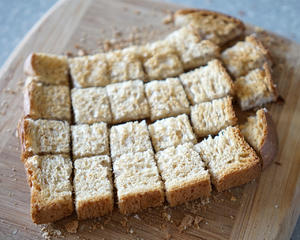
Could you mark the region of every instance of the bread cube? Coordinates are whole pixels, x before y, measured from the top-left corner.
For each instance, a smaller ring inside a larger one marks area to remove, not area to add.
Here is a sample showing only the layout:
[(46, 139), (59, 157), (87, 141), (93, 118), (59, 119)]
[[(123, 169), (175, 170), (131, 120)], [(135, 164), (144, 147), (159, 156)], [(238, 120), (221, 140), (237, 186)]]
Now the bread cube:
[(75, 201), (76, 211), (78, 219), (83, 219), (99, 217), (107, 214), (112, 212), (113, 208), (113, 189), (111, 175), (111, 162), (109, 157), (105, 155), (101, 156), (95, 156), (87, 158), (83, 158), (77, 159), (74, 163), (74, 183)]
[(109, 52), (105, 54), (106, 58), (110, 71), (110, 79), (111, 83), (115, 83), (120, 82), (131, 80), (144, 80), (145, 76), (145, 74), (143, 70), (141, 57), (136, 53), (130, 49), (122, 49), (124, 50), (112, 51), (114, 52)]
[(201, 67), (187, 73), (180, 75), (180, 79), (184, 87), (186, 93), (189, 100), (193, 105), (204, 102), (213, 100), (214, 99), (223, 97), (234, 93), (234, 86), (232, 80), (224, 68), (219, 60), (211, 60), (207, 66)]
[(246, 110), (263, 105), (264, 104), (278, 100), (277, 99), (277, 92), (276, 87), (273, 82), (268, 64), (264, 63), (263, 69), (256, 69), (249, 72), (246, 76), (238, 78), (235, 83), (235, 89), (239, 104), (242, 110)]
[(24, 64), (24, 72), (28, 75), (34, 77), (38, 77), (33, 79), (40, 82), (51, 85), (69, 85), (68, 68), (67, 57), (57, 55), (41, 53), (31, 53), (27, 58)]
[(174, 116), (185, 113), (187, 114), (190, 112), (189, 105), (186, 95), (182, 86), (178, 78), (171, 78), (161, 81), (152, 81), (146, 84), (145, 85), (145, 90), (148, 101), (150, 108), (150, 116), (152, 122), (158, 119)]
[(93, 55), (71, 58), (68, 60), (70, 69), (70, 73), (72, 78), (73, 84), (76, 87), (84, 87), (82, 88), (91, 87), (104, 87), (110, 83), (110, 78), (108, 65), (104, 54), (97, 54)]
[(183, 114), (176, 117), (172, 117), (160, 120), (157, 121), (149, 126), (149, 130), (153, 146), (156, 152), (160, 151), (172, 146), (176, 147), (178, 145), (190, 142), (195, 144), (197, 140), (194, 134), (189, 120), (187, 115)]
[(69, 156), (65, 155), (45, 155), (41, 156), (35, 155), (29, 158), (28, 158), (25, 164), (25, 168), (27, 173), (28, 182), (31, 189), (31, 213), (32, 221), (37, 224), (43, 224), (53, 222), (63, 218), (72, 214), (74, 207), (73, 207), (71, 178), (72, 170), (72, 163)]
[(75, 125), (71, 126), (72, 138), (72, 146), (73, 156), (75, 159), (78, 158), (94, 156), (99, 155), (109, 155), (109, 146), (108, 133), (107, 124), (103, 122), (99, 123), (95, 123), (91, 125), (84, 124), (80, 125)]
[(216, 137), (212, 138), (211, 136), (194, 146), (194, 148), (205, 162), (211, 175), (212, 181), (218, 192), (242, 185), (251, 181), (259, 176), (261, 171), (261, 166), (259, 158), (254, 151), (245, 140), (241, 134), (239, 128), (230, 126), (220, 132)]
[(70, 92), (68, 86), (56, 86), (52, 85), (46, 86), (41, 83), (29, 80), (24, 90), (24, 115), (29, 117), (33, 119), (41, 119), (64, 120), (71, 121), (71, 109)]
[(176, 49), (166, 41), (157, 41), (150, 44), (145, 45), (144, 49), (146, 53), (143, 53), (147, 56), (144, 59), (144, 64), (143, 64), (148, 80), (159, 80), (164, 79), (169, 77), (173, 77), (177, 76), (183, 72), (183, 67)]
[(110, 103), (112, 113), (113, 123), (117, 123), (141, 119), (149, 117), (149, 108), (147, 100), (145, 96), (143, 82), (140, 80), (136, 80), (134, 81), (128, 81), (120, 83), (112, 84), (108, 85), (106, 88)]
[(111, 127), (110, 132), (110, 149), (112, 158), (118, 157), (123, 154), (133, 152), (131, 153), (141, 152), (149, 150), (152, 150), (152, 147), (147, 126), (145, 121), (139, 122), (128, 122), (124, 124), (116, 125)]
[(134, 213), (146, 208), (159, 206), (163, 204), (164, 200), (164, 194), (163, 187), (154, 158), (153, 152), (149, 150), (148, 151), (135, 153), (130, 153), (124, 154), (113, 160), (113, 168), (115, 179), (115, 184), (117, 191), (118, 203), (119, 209), (122, 214), (127, 214)]
[(47, 120), (35, 120), (28, 118), (23, 118), (19, 125), (19, 135), (21, 138), (22, 144), (22, 153), (24, 162), (28, 156), (43, 154), (55, 154), (64, 153), (69, 154), (70, 150), (70, 128), (69, 124), (65, 121)]
[(226, 67), (233, 76), (237, 78), (241, 76), (245, 76), (250, 71), (254, 69), (262, 67), (265, 62), (268, 62), (271, 66), (271, 61), (268, 52), (261, 42), (252, 35), (246, 37), (245, 41), (240, 41), (230, 48), (226, 49), (221, 55), (222, 60), (225, 64)]
[(111, 123), (112, 121), (112, 117), (108, 97), (105, 88), (95, 87), (87, 88), (83, 89), (77, 88), (72, 89), (71, 93), (72, 103), (75, 121), (78, 124), (90, 124), (98, 122), (102, 122)]
[(208, 172), (205, 168), (204, 164), (201, 159), (198, 153), (193, 150), (193, 144), (187, 143), (188, 144), (179, 145), (176, 147), (171, 147), (157, 153), (156, 152), (156, 157), (159, 170), (161, 176), (164, 182), (165, 187), (166, 197), (170, 205), (171, 206), (175, 206), (186, 202), (192, 200), (202, 197), (206, 197), (210, 195), (211, 190), (210, 177)]
[(234, 111), (232, 103), (232, 97), (224, 97), (226, 98), (217, 99), (210, 102), (206, 102), (198, 104), (192, 107), (191, 108), (191, 119), (193, 126), (194, 130), (198, 137), (203, 137), (208, 135), (212, 135), (216, 134), (221, 130), (229, 126), (237, 124), (237, 118)]
[(166, 41), (170, 43), (171, 45), (175, 47), (178, 52), (178, 54), (183, 65), (184, 70), (195, 68), (200, 66), (205, 65), (211, 60), (219, 57), (220, 53), (220, 50), (218, 46), (210, 41), (206, 40), (202, 40), (200, 36), (194, 29), (189, 26), (187, 26), (173, 32), (167, 36)]

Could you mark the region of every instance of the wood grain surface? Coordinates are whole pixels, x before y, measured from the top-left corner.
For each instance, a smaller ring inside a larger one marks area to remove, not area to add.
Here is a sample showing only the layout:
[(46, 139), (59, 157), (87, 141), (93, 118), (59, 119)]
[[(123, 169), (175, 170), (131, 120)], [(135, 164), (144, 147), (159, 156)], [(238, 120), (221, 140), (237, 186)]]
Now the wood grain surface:
[[(117, 210), (110, 216), (99, 219), (79, 222), (78, 234), (66, 233), (64, 225), (76, 217), (75, 215), (49, 226), (38, 226), (32, 223), (29, 212), (30, 189), (27, 185), (23, 165), (19, 159), (20, 153), (19, 141), (16, 136), (16, 129), (17, 123), (22, 114), (23, 103), (22, 87), (24, 78), (23, 71), (23, 63), (27, 55), (32, 52), (46, 52), (59, 54), (76, 50), (75, 45), (79, 44), (91, 53), (99, 51), (99, 40), (112, 38), (112, 29), (117, 29), (123, 32), (123, 36), (129, 35), (133, 27), (137, 27), (146, 33), (148, 39), (161, 38), (172, 29), (161, 21), (166, 14), (166, 10), (175, 10), (182, 7), (150, 1), (125, 0), (107, 1), (101, 0), (95, 1), (87, 0), (77, 1), (65, 0), (58, 3), (38, 22), (12, 54), (0, 72), (0, 139), (0, 239), (42, 239), (42, 228), (51, 228), (55, 236), (62, 235), (69, 239), (75, 239), (79, 236), (83, 239), (162, 239), (170, 237), (176, 239), (289, 239), (300, 212), (300, 185), (299, 181), (300, 159), (300, 45), (278, 36), (263, 32), (259, 29), (249, 27), (247, 31), (256, 30), (258, 36), (270, 49), (274, 62), (274, 78), (284, 102), (267, 106), (270, 110), (277, 128), (279, 140), (279, 150), (276, 162), (264, 171), (259, 179), (242, 187), (232, 189), (223, 193), (214, 193), (209, 203), (205, 204), (197, 201), (171, 209), (164, 207), (143, 212), (137, 215), (125, 217), (119, 214)], [(200, 224), (193, 225), (181, 233), (178, 227), (186, 215), (204, 217)], [(156, 35), (147, 34), (151, 29), (155, 29)]]

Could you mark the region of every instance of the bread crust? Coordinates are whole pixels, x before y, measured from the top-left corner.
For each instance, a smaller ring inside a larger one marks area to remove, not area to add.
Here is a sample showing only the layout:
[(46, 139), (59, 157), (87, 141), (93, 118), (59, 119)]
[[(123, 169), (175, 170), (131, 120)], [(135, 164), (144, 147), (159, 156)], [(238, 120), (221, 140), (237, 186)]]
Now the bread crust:
[(26, 136), (25, 129), (27, 128), (28, 124), (29, 123), (25, 121), (26, 117), (23, 117), (19, 120), (17, 129), (18, 133), (18, 136), (20, 141), (21, 151), (21, 160), (24, 164), (26, 159), (27, 158), (31, 156), (33, 155), (28, 153), (26, 151), (26, 140), (25, 142)]
[(34, 76), (36, 75), (36, 71), (35, 71), (33, 66), (35, 59), (36, 55), (33, 53), (31, 53), (26, 59), (24, 63), (23, 69), (24, 73), (30, 76)]

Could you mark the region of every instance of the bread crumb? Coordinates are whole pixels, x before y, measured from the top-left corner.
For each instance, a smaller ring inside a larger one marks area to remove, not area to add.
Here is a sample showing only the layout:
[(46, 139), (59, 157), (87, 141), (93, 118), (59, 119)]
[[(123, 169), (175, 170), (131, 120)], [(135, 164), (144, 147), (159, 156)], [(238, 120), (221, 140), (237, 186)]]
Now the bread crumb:
[(79, 222), (76, 220), (69, 222), (64, 225), (67, 231), (67, 232), (72, 233), (77, 233)]
[(280, 207), (277, 205), (274, 206), (276, 209)]
[(200, 216), (196, 216), (194, 220), (194, 227), (198, 229), (200, 228), (199, 224), (204, 221), (204, 218)]
[(237, 200), (235, 196), (232, 196), (230, 200), (234, 202)]
[(13, 229), (12, 234), (15, 235), (17, 234), (18, 230), (17, 229)]
[(179, 232), (181, 233), (186, 230), (191, 226), (192, 226), (192, 225), (194, 221), (194, 217), (190, 215), (185, 215), (180, 224), (178, 228)]

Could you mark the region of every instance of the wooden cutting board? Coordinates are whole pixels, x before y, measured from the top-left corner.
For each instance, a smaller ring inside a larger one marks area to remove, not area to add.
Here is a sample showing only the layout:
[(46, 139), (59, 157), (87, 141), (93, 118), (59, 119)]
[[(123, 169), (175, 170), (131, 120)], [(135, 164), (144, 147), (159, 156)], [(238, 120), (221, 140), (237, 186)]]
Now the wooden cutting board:
[[(278, 36), (263, 32), (256, 28), (261, 39), (270, 49), (275, 62), (274, 75), (279, 91), (285, 102), (268, 106), (277, 126), (279, 141), (279, 151), (276, 163), (263, 172), (259, 180), (238, 188), (220, 194), (214, 193), (209, 203), (205, 204), (198, 201), (172, 209), (168, 208), (153, 209), (136, 215), (124, 218), (116, 211), (111, 216), (92, 221), (79, 222), (78, 234), (67, 234), (64, 229), (64, 223), (75, 217), (73, 216), (49, 227), (57, 230), (56, 235), (61, 234), (70, 239), (80, 236), (84, 239), (161, 239), (170, 237), (177, 239), (289, 239), (299, 214), (300, 204), (299, 170), (300, 166), (300, 45)], [(160, 38), (170, 31), (170, 26), (162, 23), (167, 10), (175, 10), (181, 7), (168, 4), (143, 0), (109, 1), (102, 0), (96, 1), (87, 0), (77, 1), (66, 0), (58, 2), (34, 27), (12, 54), (0, 72), (0, 120), (0, 228), (0, 239), (42, 239), (41, 227), (33, 224), (29, 214), (29, 202), (30, 194), (22, 164), (19, 159), (20, 152), (19, 143), (15, 133), (18, 120), (22, 114), (22, 106), (23, 98), (21, 90), (24, 78), (22, 70), (24, 60), (30, 52), (37, 51), (61, 54), (66, 52), (75, 50), (75, 45), (79, 44), (91, 53), (99, 50), (99, 40), (110, 39), (113, 31), (121, 31), (126, 38), (135, 26), (145, 33), (144, 38)], [(204, 219), (196, 226), (191, 226), (181, 234), (177, 227), (186, 215), (193, 217), (200, 216)], [(156, 33), (152, 37), (153, 29)]]

